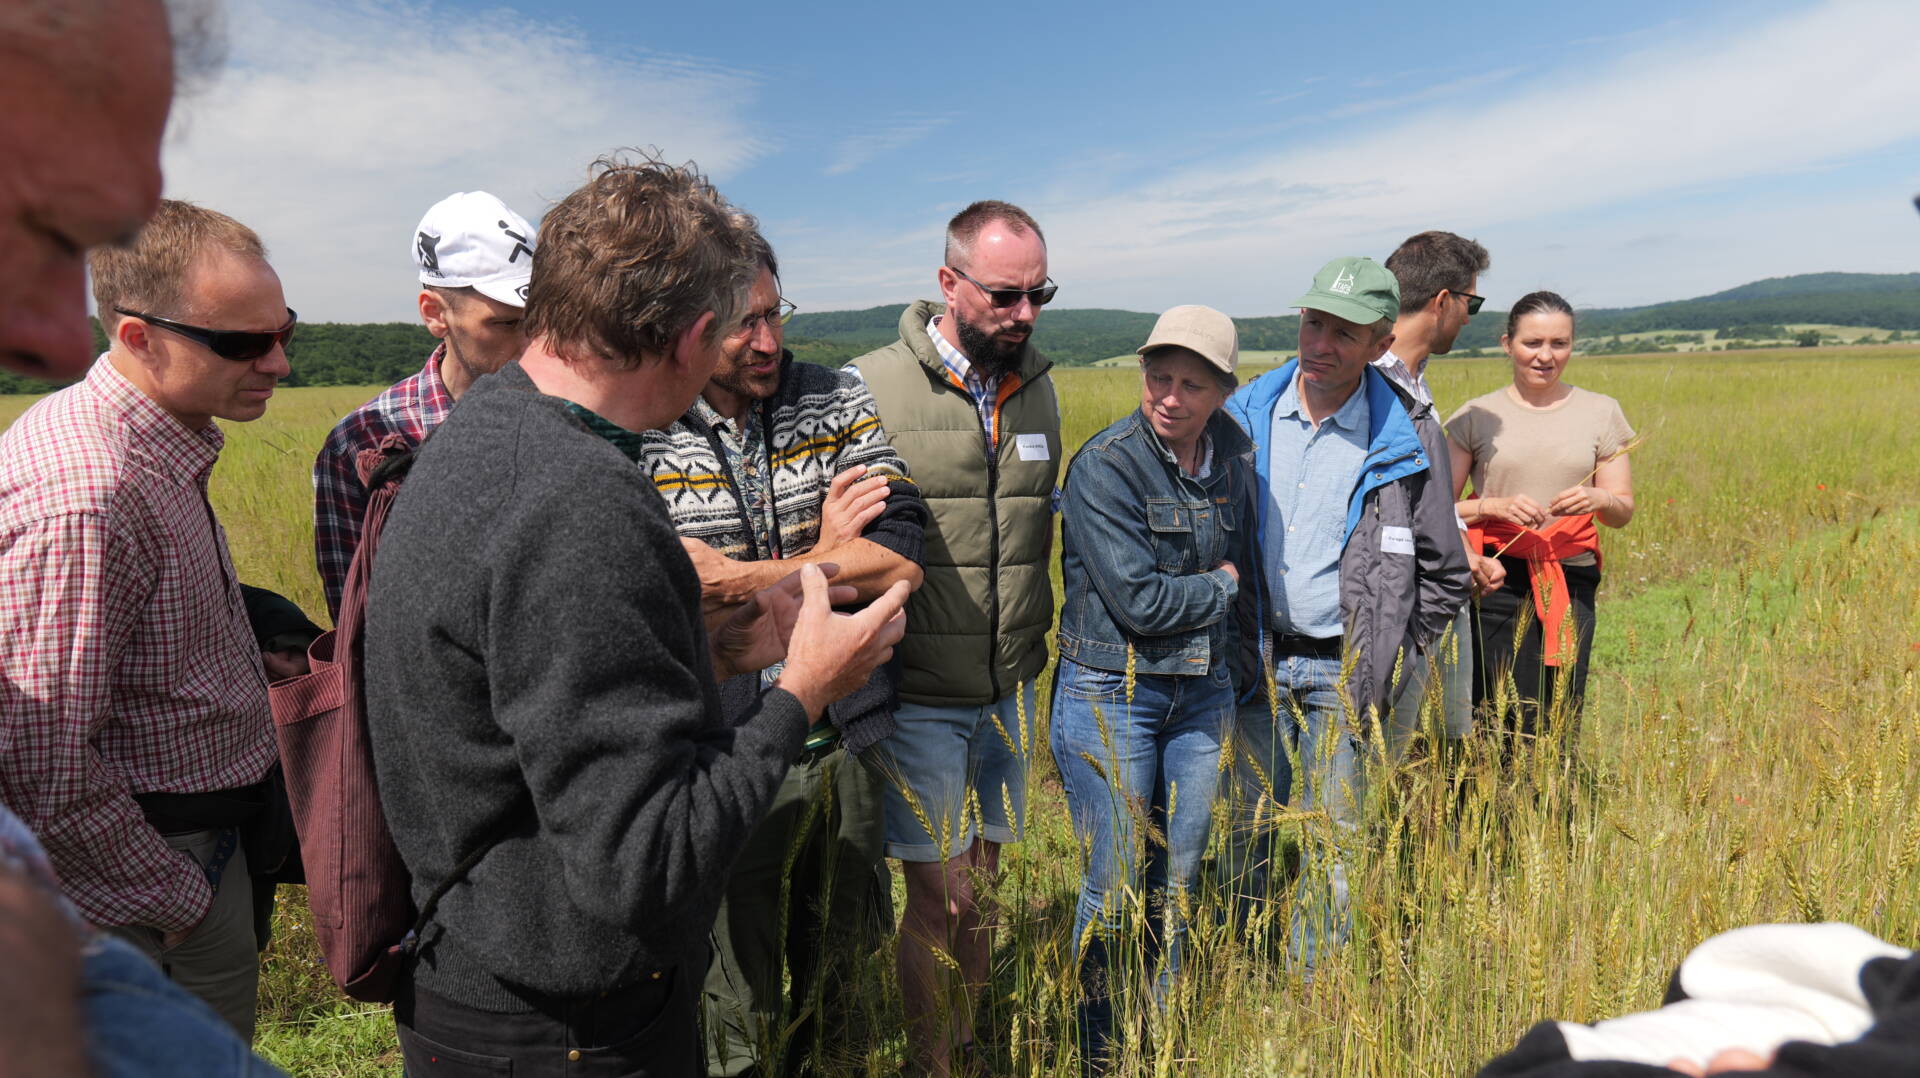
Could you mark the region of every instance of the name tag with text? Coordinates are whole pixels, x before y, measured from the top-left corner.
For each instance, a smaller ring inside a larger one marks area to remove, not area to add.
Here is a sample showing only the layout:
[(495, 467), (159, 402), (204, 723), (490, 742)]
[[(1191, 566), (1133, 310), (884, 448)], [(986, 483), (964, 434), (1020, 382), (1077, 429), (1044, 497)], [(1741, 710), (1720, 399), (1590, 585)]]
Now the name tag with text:
[(1051, 459), (1046, 434), (1034, 433), (1017, 434), (1016, 445), (1019, 459), (1025, 461), (1045, 461)]
[(1410, 528), (1398, 526), (1384, 526), (1381, 532), (1381, 552), (1392, 554), (1414, 555), (1416, 551), (1413, 535)]

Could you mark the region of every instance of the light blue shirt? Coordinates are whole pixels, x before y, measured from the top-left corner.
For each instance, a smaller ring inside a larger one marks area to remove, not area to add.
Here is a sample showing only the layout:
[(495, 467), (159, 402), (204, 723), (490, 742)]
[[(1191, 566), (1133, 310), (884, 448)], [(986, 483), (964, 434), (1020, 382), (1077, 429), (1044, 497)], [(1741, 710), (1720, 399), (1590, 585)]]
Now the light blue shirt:
[(1339, 566), (1344, 545), (1349, 503), (1368, 456), (1369, 412), (1364, 384), (1357, 388), (1341, 408), (1315, 428), (1300, 402), (1298, 374), (1276, 402), (1269, 437), (1270, 476), (1267, 491), (1267, 520), (1262, 553), (1274, 625), (1277, 631), (1319, 638), (1339, 636), (1343, 631), (1339, 599)]

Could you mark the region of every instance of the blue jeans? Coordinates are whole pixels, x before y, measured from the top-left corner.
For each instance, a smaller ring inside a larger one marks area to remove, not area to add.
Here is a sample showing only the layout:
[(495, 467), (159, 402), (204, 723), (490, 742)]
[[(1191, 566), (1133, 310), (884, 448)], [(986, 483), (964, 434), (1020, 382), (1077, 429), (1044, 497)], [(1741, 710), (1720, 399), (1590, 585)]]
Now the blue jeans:
[(1472, 681), (1474, 636), (1470, 607), (1465, 607), (1457, 616), (1451, 628), (1417, 661), (1409, 661), (1402, 683), (1393, 703), (1388, 731), (1389, 759), (1401, 760), (1414, 734), (1422, 728), (1421, 713), (1429, 698), (1429, 692), (1437, 669), (1441, 687), (1440, 700), (1445, 738), (1459, 740), (1471, 735), (1473, 723)]
[(1274, 812), (1288, 804), (1296, 768), (1303, 779), (1304, 809), (1324, 812), (1331, 827), (1309, 826), (1303, 836), (1300, 872), (1290, 931), (1289, 955), (1296, 968), (1309, 969), (1350, 934), (1352, 918), (1347, 889), (1347, 869), (1339, 848), (1357, 837), (1366, 790), (1366, 770), (1371, 734), (1359, 728), (1360, 717), (1349, 714), (1340, 685), (1341, 660), (1333, 657), (1277, 656), (1273, 673), (1277, 701), (1270, 705), (1263, 690), (1237, 709), (1232, 766), (1233, 797), (1224, 870), (1238, 920), (1246, 924), (1273, 898), (1274, 864), (1280, 850)]
[(283, 1073), (254, 1055), (226, 1021), (172, 980), (125, 939), (102, 934), (87, 949), (84, 961), (84, 1003), (89, 1057), (100, 1078), (269, 1078)]
[[(1223, 663), (1202, 676), (1137, 675), (1129, 700), (1124, 674), (1087, 667), (1063, 658), (1057, 668), (1051, 716), (1051, 748), (1063, 783), (1077, 840), (1084, 847), (1087, 865), (1077, 907), (1074, 937), (1083, 991), (1079, 1025), (1083, 1056), (1091, 1064), (1108, 1055), (1113, 1026), (1112, 968), (1134, 925), (1147, 929), (1138, 943), (1140, 970), (1156, 970), (1154, 997), (1160, 1000), (1181, 964), (1190, 900), (1206, 845), (1221, 771), (1220, 748), (1233, 713), (1232, 685)], [(1165, 838), (1165, 845), (1150, 844), (1140, 825), (1144, 819)]]

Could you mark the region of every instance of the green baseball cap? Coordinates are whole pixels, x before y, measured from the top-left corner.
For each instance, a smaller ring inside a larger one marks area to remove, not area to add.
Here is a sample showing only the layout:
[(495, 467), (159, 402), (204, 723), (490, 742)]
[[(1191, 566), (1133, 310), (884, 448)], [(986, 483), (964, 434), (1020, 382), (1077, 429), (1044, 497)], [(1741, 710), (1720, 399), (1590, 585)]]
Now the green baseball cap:
[(1325, 312), (1357, 324), (1370, 325), (1384, 319), (1396, 319), (1399, 311), (1399, 287), (1393, 274), (1383, 266), (1366, 257), (1343, 257), (1332, 260), (1316, 274), (1311, 289), (1291, 306)]

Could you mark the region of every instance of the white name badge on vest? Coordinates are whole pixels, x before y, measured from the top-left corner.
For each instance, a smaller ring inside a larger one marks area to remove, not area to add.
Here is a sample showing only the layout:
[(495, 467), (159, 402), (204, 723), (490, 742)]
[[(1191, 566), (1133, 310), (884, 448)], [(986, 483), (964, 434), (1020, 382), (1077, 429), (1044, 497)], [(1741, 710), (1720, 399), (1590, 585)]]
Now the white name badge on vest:
[(1381, 531), (1381, 549), (1383, 553), (1409, 555), (1415, 555), (1416, 549), (1411, 528), (1398, 526), (1384, 526)]
[(1025, 461), (1045, 461), (1051, 459), (1046, 435), (1042, 433), (1023, 433), (1017, 435), (1016, 444), (1019, 459)]

